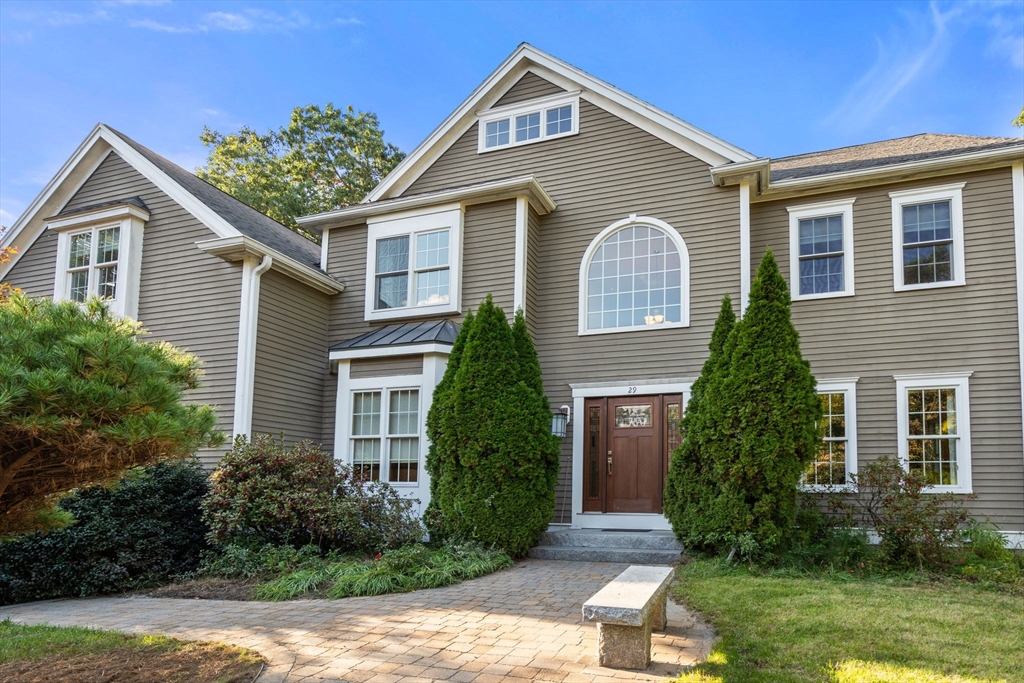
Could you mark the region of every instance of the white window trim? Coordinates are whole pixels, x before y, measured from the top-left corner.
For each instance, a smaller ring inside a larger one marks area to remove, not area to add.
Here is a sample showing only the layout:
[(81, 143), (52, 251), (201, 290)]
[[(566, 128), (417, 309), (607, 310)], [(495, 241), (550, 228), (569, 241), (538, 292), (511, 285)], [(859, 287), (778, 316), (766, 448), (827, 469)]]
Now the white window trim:
[[(380, 464), (381, 481), (386, 482), (396, 488), (419, 488), (425, 468), (426, 423), (425, 412), (429, 404), (426, 399), (422, 374), (353, 379), (348, 381), (348, 394), (347, 427), (345, 431), (345, 464), (352, 466), (352, 444), (356, 437), (351, 434), (353, 397), (356, 393), (373, 392), (381, 392), (381, 410), (380, 431), (377, 437), (381, 441)], [(392, 437), (388, 435), (387, 430), (390, 392), (403, 390), (415, 390), (419, 392), (418, 418), (419, 428), (415, 436), (418, 438), (418, 453), (417, 482), (390, 482), (388, 478), (389, 472), (389, 442)]]
[(955, 388), (957, 392), (957, 425), (958, 435), (957, 454), (958, 482), (956, 486), (942, 485), (930, 486), (924, 490), (931, 493), (947, 493), (969, 494), (973, 493), (972, 482), (969, 388), (969, 378), (974, 372), (964, 372), (934, 373), (914, 375), (894, 375), (896, 386), (898, 437), (898, 458), (904, 469), (909, 469), (909, 456), (908, 452), (909, 424), (907, 391), (915, 389)]
[[(849, 198), (840, 200), (788, 207), (790, 232), (790, 283), (791, 297), (795, 301), (854, 296), (854, 255), (853, 232), (853, 204), (857, 198)], [(808, 294), (800, 294), (800, 283), (799, 224), (801, 220), (826, 217), (840, 215), (842, 219), (843, 259), (843, 270), (844, 282), (842, 291)]]
[(834, 393), (844, 393), (846, 432), (846, 484), (837, 486), (798, 484), (799, 490), (811, 493), (850, 492), (856, 492), (857, 488), (854, 482), (858, 471), (857, 464), (857, 421), (856, 398), (856, 384), (859, 378), (850, 378), (825, 379), (818, 381), (816, 389), (817, 394)]
[[(578, 134), (579, 130), (579, 109), (580, 91), (575, 91), (526, 101), (482, 111), (477, 114), (478, 124), (478, 153), (490, 152)], [(533, 113), (540, 113), (541, 123), (540, 137), (518, 142), (515, 139), (515, 121), (516, 117)], [(546, 112), (551, 109), (555, 109), (572, 104), (571, 130), (566, 132), (548, 135), (547, 128)], [(509, 142), (486, 148), (486, 125), (501, 120), (509, 120)]]
[[(142, 247), (144, 226), (150, 215), (148, 211), (130, 204), (123, 204), (85, 212), (63, 217), (54, 217), (47, 221), (47, 228), (58, 232), (58, 240), (54, 287), (54, 300), (65, 300), (69, 298), (70, 279), (68, 271), (68, 261), (72, 235), (115, 227), (120, 227), (119, 238), (115, 297), (109, 300), (110, 310), (116, 314), (136, 319), (138, 315), (138, 304), (141, 273)], [(92, 245), (95, 252), (95, 238)]]
[[(946, 185), (899, 191), (889, 193), (892, 204), (893, 253), (894, 292), (947, 287), (966, 285), (962, 193), (965, 182)], [(950, 199), (951, 233), (953, 248), (953, 279), (944, 282), (904, 285), (903, 255), (902, 206), (941, 201)]]
[[(426, 316), (461, 312), (462, 239), (464, 211), (460, 203), (422, 210), (406, 212), (368, 219), (368, 236), (365, 291), (365, 321), (374, 321)], [(406, 307), (375, 310), (376, 274), (376, 246), (379, 239), (406, 235), (410, 236), (409, 254), (410, 262), (409, 275), (410, 301), (412, 301), (415, 278), (412, 263), (415, 256), (415, 234), (449, 229), (449, 301), (443, 304), (423, 305), (411, 305)]]
[[(585, 252), (581, 263), (579, 277), (579, 297), (578, 336), (584, 336), (639, 331), (647, 331), (689, 327), (689, 289), (690, 261), (687, 247), (680, 233), (667, 222), (651, 217), (632, 214), (627, 218), (617, 221), (600, 232), (592, 241)], [(596, 330), (588, 330), (587, 323), (588, 273), (590, 263), (597, 249), (606, 238), (617, 231), (634, 225), (646, 225), (658, 228), (666, 234), (676, 247), (680, 255), (681, 277), (680, 284), (681, 288), (680, 299), (681, 312), (680, 322), (672, 323), (667, 322), (655, 325), (639, 325)]]

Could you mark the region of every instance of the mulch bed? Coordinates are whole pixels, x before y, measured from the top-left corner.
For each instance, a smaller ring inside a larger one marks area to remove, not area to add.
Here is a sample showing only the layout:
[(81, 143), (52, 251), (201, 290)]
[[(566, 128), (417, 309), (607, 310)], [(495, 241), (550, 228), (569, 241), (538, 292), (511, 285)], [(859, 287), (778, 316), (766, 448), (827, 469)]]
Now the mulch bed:
[(257, 655), (231, 646), (198, 643), (185, 645), (179, 649), (169, 651), (155, 648), (124, 646), (98, 653), (77, 655), (54, 655), (43, 659), (14, 661), (0, 664), (0, 681), (7, 683), (187, 683), (252, 683), (263, 669), (265, 661)]
[(143, 594), (153, 597), (162, 598), (207, 599), (247, 601), (253, 600), (253, 592), (262, 581), (255, 579), (229, 579), (210, 577), (204, 577), (167, 585), (144, 591)]

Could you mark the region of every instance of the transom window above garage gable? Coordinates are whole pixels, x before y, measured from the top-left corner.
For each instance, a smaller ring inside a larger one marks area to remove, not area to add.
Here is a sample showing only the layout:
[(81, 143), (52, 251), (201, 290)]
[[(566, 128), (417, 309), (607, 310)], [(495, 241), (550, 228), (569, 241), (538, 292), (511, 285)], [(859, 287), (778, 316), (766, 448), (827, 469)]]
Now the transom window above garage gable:
[(483, 111), (478, 114), (478, 152), (484, 152), (557, 138), (576, 134), (579, 129), (579, 93), (575, 92), (540, 98)]

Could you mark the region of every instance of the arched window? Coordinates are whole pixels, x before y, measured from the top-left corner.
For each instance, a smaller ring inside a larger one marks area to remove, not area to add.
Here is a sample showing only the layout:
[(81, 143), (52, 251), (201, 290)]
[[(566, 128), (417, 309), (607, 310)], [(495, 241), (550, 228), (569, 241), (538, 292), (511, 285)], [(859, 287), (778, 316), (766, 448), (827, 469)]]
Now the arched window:
[(687, 248), (679, 233), (669, 224), (654, 218), (631, 216), (604, 229), (588, 247), (581, 265), (579, 334), (588, 334), (689, 326), (688, 298), (689, 260)]

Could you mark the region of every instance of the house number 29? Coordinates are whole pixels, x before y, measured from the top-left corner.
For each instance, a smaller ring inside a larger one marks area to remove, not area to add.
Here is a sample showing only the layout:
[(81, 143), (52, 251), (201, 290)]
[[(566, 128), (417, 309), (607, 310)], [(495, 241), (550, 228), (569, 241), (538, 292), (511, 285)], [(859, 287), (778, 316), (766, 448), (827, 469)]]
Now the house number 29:
[(633, 394), (637, 392), (637, 387), (633, 386), (632, 387), (628, 387), (628, 389), (627, 393), (629, 394)]

